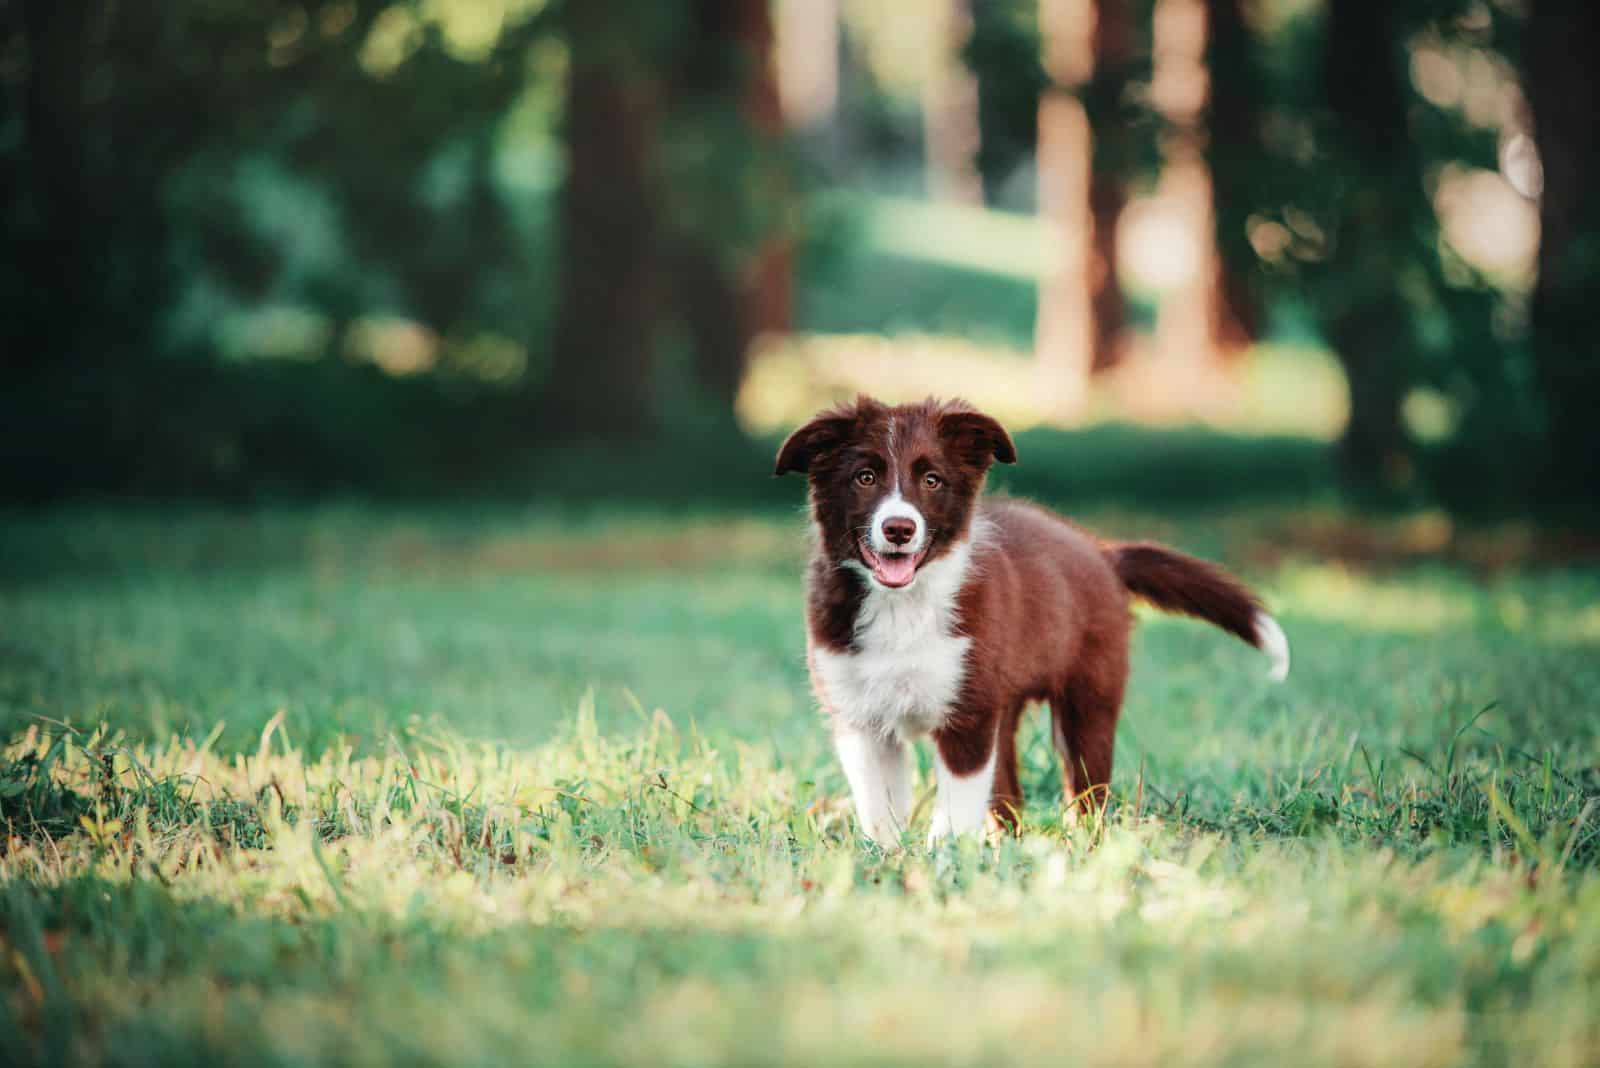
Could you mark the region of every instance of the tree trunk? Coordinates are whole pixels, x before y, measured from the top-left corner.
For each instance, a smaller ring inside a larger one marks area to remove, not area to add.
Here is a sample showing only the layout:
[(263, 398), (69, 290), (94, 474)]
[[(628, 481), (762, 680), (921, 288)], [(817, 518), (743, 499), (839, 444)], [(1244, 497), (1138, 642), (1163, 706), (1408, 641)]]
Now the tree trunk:
[[(693, 343), (696, 376), (722, 414), (732, 415), (754, 341), (763, 334), (786, 331), (790, 325), (790, 258), (786, 236), (780, 232), (761, 235), (751, 251), (728, 247), (728, 234), (687, 232), (675, 240), (675, 302)], [(773, 24), (768, 0), (698, 0), (693, 41), (681, 76), (683, 94), (692, 107), (712, 109), (728, 99), (738, 100), (743, 135), (754, 147), (753, 157), (735, 177), (745, 195), (755, 197), (761, 230), (777, 231), (787, 193), (777, 163), (777, 143), (782, 131), (783, 115), (776, 74)]]
[(1600, 397), (1600, 358), (1594, 338), (1595, 279), (1600, 276), (1600, 201), (1592, 184), (1600, 174), (1600, 136), (1596, 129), (1595, 105), (1600, 93), (1594, 63), (1600, 44), (1600, 12), (1593, 3), (1573, 3), (1568, 0), (1535, 0), (1528, 25), (1526, 83), (1543, 174), (1539, 271), (1531, 309), (1533, 342), (1546, 409), (1546, 455), (1541, 490), (1552, 502), (1590, 502), (1600, 482), (1600, 421), (1594, 409)]
[(1411, 145), (1392, 11), (1367, 0), (1329, 0), (1324, 79), (1328, 102), (1340, 125), (1347, 191), (1342, 197), (1328, 270), (1330, 283), (1321, 297), (1323, 327), (1347, 375), (1350, 404), (1349, 420), (1339, 447), (1344, 475), (1356, 484), (1386, 490), (1399, 489), (1410, 476), (1411, 444), (1402, 426), (1401, 407), (1413, 357), (1408, 327), (1411, 313), (1396, 284), (1414, 255), (1414, 228), (1420, 212), (1431, 210), (1422, 194), (1421, 177)]
[(1040, 282), (1035, 330), (1035, 362), (1043, 406), (1057, 416), (1070, 415), (1083, 403), (1089, 369), (1092, 324), (1088, 278), (1092, 262), (1089, 244), (1088, 185), (1088, 123), (1078, 98), (1057, 88), (1043, 92), (1039, 105), (1038, 174), (1040, 211), (1059, 253), (1059, 266)]
[(1327, 337), (1335, 349), (1348, 383), (1349, 417), (1339, 444), (1340, 467), (1346, 478), (1356, 485), (1389, 491), (1401, 488), (1411, 475), (1411, 444), (1402, 426), (1401, 404), (1408, 381), (1406, 355), (1397, 344), (1397, 327), (1412, 311), (1392, 290), (1387, 293), (1376, 293), (1358, 309), (1334, 317), (1326, 325)]
[[(1239, 187), (1220, 197), (1215, 166), (1218, 144), (1238, 139), (1228, 128), (1230, 120), (1249, 128), (1248, 118), (1239, 119), (1236, 79), (1243, 73), (1230, 64), (1216, 64), (1223, 69), (1208, 71), (1209, 51), (1217, 3), (1206, 0), (1157, 0), (1153, 21), (1154, 37), (1151, 99), (1166, 123), (1162, 145), (1163, 165), (1159, 196), (1171, 225), (1182, 227), (1194, 249), (1191, 265), (1161, 296), (1155, 343), (1156, 356), (1175, 371), (1194, 374), (1194, 390), (1172, 381), (1174, 395), (1205, 408), (1227, 395), (1226, 376), (1218, 375), (1213, 365), (1241, 352), (1251, 339), (1251, 332), (1241, 320), (1242, 285), (1218, 247), (1225, 228), (1219, 223), (1218, 211), (1249, 212), (1250, 190)], [(1243, 175), (1224, 167), (1222, 171), (1237, 182)]]
[(8, 337), (6, 362), (18, 369), (37, 367), (57, 358), (80, 356), (81, 327), (93, 325), (85, 320), (86, 300), (92, 283), (92, 260), (85, 248), (85, 228), (89, 221), (82, 148), (83, 100), (91, 6), (86, 0), (25, 0), (21, 13), (28, 49), (27, 75), (23, 91), (24, 173), (18, 176), (37, 208), (37, 221), (19, 254), (24, 262), (24, 295), (11, 312), (4, 336)]
[(1116, 273), (1118, 225), (1127, 200), (1123, 182), (1098, 172), (1091, 177), (1089, 192), (1091, 247), (1088, 282), (1091, 295), (1090, 307), (1091, 323), (1089, 374), (1098, 374), (1116, 366), (1125, 354), (1123, 336), (1127, 321), (1127, 304)]
[(1215, 347), (1223, 354), (1240, 352), (1259, 337), (1263, 315), (1258, 294), (1250, 281), (1257, 268), (1257, 258), (1248, 240), (1247, 221), (1258, 202), (1256, 185), (1263, 163), (1258, 102), (1264, 79), (1260, 76), (1252, 33), (1243, 16), (1240, 0), (1206, 0), (1208, 28), (1205, 60), (1210, 86), (1207, 125), (1207, 161), (1211, 171), (1213, 220), (1216, 246), (1213, 326)]
[(740, 351), (739, 378), (731, 382), (727, 397), (730, 407), (748, 361), (752, 343), (764, 335), (789, 332), (792, 328), (792, 252), (785, 218), (790, 198), (787, 173), (782, 165), (780, 142), (785, 124), (777, 74), (776, 34), (769, 0), (742, 0), (740, 30), (743, 54), (745, 113), (762, 162), (755, 177), (763, 197), (764, 237), (742, 280), (742, 305), (747, 338)]
[(655, 171), (656, 82), (645, 48), (626, 38), (648, 22), (638, 0), (585, 0), (569, 6), (569, 60), (565, 131), (568, 171), (561, 198), (561, 288), (552, 373), (544, 388), (543, 432), (626, 438), (646, 434), (654, 427), (653, 375), (658, 265), (658, 192)]
[(1093, 375), (1115, 366), (1125, 353), (1123, 337), (1127, 319), (1126, 301), (1116, 273), (1118, 225), (1127, 202), (1126, 189), (1133, 151), (1122, 111), (1134, 49), (1134, 24), (1131, 0), (1096, 0), (1097, 15), (1092, 45), (1095, 74), (1087, 90), (1093, 144), (1089, 193), (1092, 249), (1089, 279), (1092, 321), (1090, 371)]
[(1120, 114), (1134, 32), (1126, 0), (1053, 0), (1040, 0), (1039, 18), (1045, 72), (1053, 86), (1040, 94), (1037, 150), (1040, 212), (1053, 230), (1062, 256), (1059, 268), (1041, 283), (1035, 334), (1036, 359), (1047, 406), (1065, 415), (1082, 402), (1089, 374), (1113, 366), (1121, 355), (1126, 311), (1115, 268), (1116, 230), (1125, 201), (1124, 180), (1128, 151)]
[(840, 35), (838, 0), (776, 0), (775, 74), (784, 122), (795, 129), (808, 129), (824, 124), (834, 116), (839, 96), (840, 65), (839, 46)]
[(962, 52), (972, 32), (973, 19), (968, 0), (941, 0), (942, 29), (940, 54), (933, 58), (933, 70), (923, 89), (922, 112), (928, 192), (932, 199), (979, 206), (983, 201), (983, 187), (976, 163), (980, 140), (979, 97), (977, 79), (962, 60)]
[(1088, 0), (1040, 0), (1038, 18), (1041, 36), (1042, 61), (1048, 83), (1039, 98), (1036, 141), (1039, 210), (1059, 254), (1059, 265), (1040, 281), (1035, 329), (1035, 357), (1039, 394), (1046, 409), (1058, 416), (1070, 415), (1084, 400), (1092, 351), (1091, 284), (1092, 259), (1089, 205), (1091, 136), (1083, 102), (1073, 91), (1085, 84), (1093, 69), (1091, 38), (1084, 31)]

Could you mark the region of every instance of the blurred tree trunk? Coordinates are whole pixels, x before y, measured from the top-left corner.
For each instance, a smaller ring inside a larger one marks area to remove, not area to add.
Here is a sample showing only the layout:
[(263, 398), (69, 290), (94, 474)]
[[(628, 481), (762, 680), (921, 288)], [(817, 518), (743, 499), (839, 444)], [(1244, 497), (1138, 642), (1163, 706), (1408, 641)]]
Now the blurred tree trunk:
[(973, 31), (973, 15), (969, 0), (940, 0), (939, 11), (941, 26), (939, 54), (931, 58), (932, 70), (923, 88), (922, 110), (928, 192), (932, 199), (975, 205), (983, 203), (983, 185), (976, 165), (980, 139), (978, 81), (961, 57)]
[(696, 376), (723, 414), (731, 415), (755, 339), (790, 328), (790, 254), (779, 224), (787, 194), (775, 159), (784, 121), (776, 74), (774, 30), (769, 0), (695, 0), (691, 42), (679, 74), (677, 96), (692, 114), (707, 119), (730, 100), (736, 103), (734, 137), (745, 144), (729, 144), (709, 165), (731, 173), (706, 176), (704, 187), (714, 189), (732, 179), (731, 197), (751, 199), (753, 247), (741, 247), (740, 223), (726, 214), (704, 213), (699, 226), (674, 239), (674, 287), (678, 307), (693, 344)]
[(552, 372), (544, 388), (544, 431), (628, 438), (647, 433), (654, 427), (653, 384), (659, 233), (655, 151), (659, 85), (649, 44), (638, 39), (653, 24), (646, 10), (651, 0), (586, 0), (566, 6), (569, 54), (564, 135), (568, 170), (560, 201), (561, 283)]
[(739, 0), (742, 86), (734, 87), (745, 103), (743, 110), (757, 158), (753, 177), (757, 206), (757, 247), (741, 278), (741, 309), (745, 335), (738, 351), (737, 374), (724, 380), (721, 396), (731, 411), (755, 341), (765, 334), (785, 333), (792, 329), (792, 254), (787, 218), (791, 194), (782, 156), (783, 110), (777, 75), (776, 37), (770, 0)]
[(1062, 416), (1082, 404), (1092, 352), (1090, 219), (1088, 209), (1091, 140), (1085, 107), (1075, 92), (1089, 77), (1093, 63), (1089, 36), (1083, 31), (1087, 0), (1040, 0), (1039, 21), (1046, 86), (1040, 94), (1037, 123), (1037, 174), (1039, 210), (1060, 255), (1058, 267), (1040, 282), (1035, 330), (1035, 358), (1039, 390), (1047, 408)]
[(839, 96), (839, 40), (840, 34), (838, 0), (775, 0), (775, 29), (774, 64), (783, 118), (790, 127), (805, 129), (825, 123), (834, 116)]
[(1600, 482), (1600, 421), (1594, 410), (1600, 398), (1600, 365), (1593, 319), (1596, 280), (1600, 277), (1600, 197), (1592, 183), (1600, 179), (1600, 134), (1596, 106), (1600, 101), (1600, 79), (1594, 66), (1600, 51), (1600, 12), (1594, 3), (1573, 3), (1566, 0), (1534, 0), (1528, 30), (1525, 80), (1543, 172), (1538, 276), (1531, 309), (1534, 348), (1546, 405), (1547, 431), (1546, 493), (1559, 503), (1591, 500)]
[(8, 337), (6, 361), (19, 370), (39, 366), (55, 358), (77, 356), (90, 267), (84, 241), (88, 213), (81, 133), (85, 120), (83, 112), (88, 45), (93, 4), (85, 0), (25, 0), (21, 5), (21, 21), (27, 45), (26, 75), (21, 109), (26, 173), (15, 176), (36, 206), (37, 219), (25, 248), (13, 250), (24, 261), (17, 265), (28, 278), (29, 301), (14, 310), (3, 336)]
[(1406, 96), (1401, 77), (1394, 15), (1388, 5), (1362, 0), (1330, 0), (1327, 10), (1324, 77), (1325, 96), (1339, 127), (1346, 190), (1340, 198), (1337, 231), (1329, 236), (1331, 251), (1319, 304), (1324, 331), (1345, 371), (1350, 399), (1349, 420), (1339, 446), (1345, 475), (1358, 485), (1395, 490), (1410, 477), (1410, 444), (1402, 425), (1401, 406), (1412, 362), (1409, 309), (1397, 283), (1411, 259), (1413, 230), (1420, 210), (1428, 210), (1406, 120)]
[(1039, 21), (1045, 73), (1051, 85), (1040, 95), (1037, 151), (1040, 211), (1053, 230), (1062, 254), (1059, 270), (1041, 283), (1034, 345), (1047, 405), (1063, 413), (1081, 402), (1088, 375), (1114, 365), (1120, 356), (1126, 309), (1115, 270), (1116, 229), (1125, 201), (1124, 180), (1131, 150), (1122, 114), (1133, 42), (1130, 0), (1040, 0)]
[(1089, 268), (1086, 149), (1088, 144), (1088, 125), (1080, 103), (1068, 92), (1052, 88), (1042, 93), (1039, 106), (1038, 175), (1040, 211), (1060, 256), (1059, 266), (1040, 282), (1035, 330), (1035, 361), (1046, 406), (1061, 415), (1068, 414), (1082, 399), (1087, 379), (1090, 351), (1090, 305), (1087, 278)]
[(784, 243), (760, 236), (779, 228), (764, 216), (781, 216), (785, 194), (774, 162), (782, 121), (773, 56), (773, 28), (768, 0), (697, 0), (666, 7), (644, 0), (589, 0), (566, 6), (571, 54), (566, 124), (568, 175), (562, 198), (563, 277), (554, 366), (547, 388), (551, 430), (619, 437), (646, 434), (657, 427), (655, 336), (669, 318), (682, 325), (692, 346), (692, 372), (722, 414), (730, 417), (754, 337), (788, 327), (789, 257)]
[(1123, 111), (1134, 53), (1135, 29), (1132, 0), (1097, 0), (1093, 48), (1094, 75), (1085, 92), (1093, 139), (1089, 191), (1092, 250), (1089, 278), (1092, 322), (1090, 374), (1100, 373), (1118, 364), (1126, 352), (1122, 340), (1127, 320), (1126, 301), (1117, 276), (1117, 242), (1119, 222), (1127, 202), (1127, 181), (1135, 151)]
[(973, 75), (976, 90), (978, 147), (974, 162), (980, 176), (986, 204), (1031, 212), (1037, 208), (1034, 189), (1019, 187), (1016, 176), (1036, 167), (1041, 94), (1050, 86), (1033, 5), (1037, 0), (968, 0), (971, 14), (971, 31), (961, 56)]
[(1258, 200), (1256, 193), (1261, 168), (1265, 166), (1261, 145), (1259, 100), (1264, 86), (1256, 58), (1256, 45), (1238, 0), (1206, 0), (1208, 28), (1205, 61), (1209, 77), (1207, 161), (1211, 171), (1212, 201), (1216, 252), (1213, 290), (1215, 307), (1212, 319), (1216, 349), (1224, 355), (1241, 352), (1259, 337), (1262, 317), (1259, 295), (1250, 281), (1257, 269), (1257, 258), (1248, 238), (1247, 221)]
[[(1156, 0), (1153, 19), (1153, 68), (1149, 98), (1166, 123), (1161, 144), (1163, 165), (1158, 194), (1169, 225), (1182, 228), (1194, 250), (1190, 269), (1176, 273), (1161, 296), (1153, 348), (1166, 368), (1174, 399), (1181, 398), (1187, 411), (1204, 410), (1229, 403), (1226, 378), (1215, 373), (1213, 363), (1239, 351), (1246, 342), (1226, 297), (1229, 276), (1218, 248), (1218, 189), (1209, 157), (1208, 110), (1212, 87), (1220, 82), (1206, 68), (1211, 10), (1204, 0)], [(1185, 383), (1178, 376), (1193, 376)]]

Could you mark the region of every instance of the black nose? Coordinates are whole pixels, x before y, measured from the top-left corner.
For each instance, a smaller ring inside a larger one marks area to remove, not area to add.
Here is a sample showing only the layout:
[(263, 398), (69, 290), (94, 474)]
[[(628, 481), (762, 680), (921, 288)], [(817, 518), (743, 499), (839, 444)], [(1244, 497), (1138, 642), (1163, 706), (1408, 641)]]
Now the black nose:
[(883, 521), (882, 526), (883, 535), (893, 545), (904, 545), (910, 542), (916, 533), (916, 525), (912, 520), (904, 518), (888, 518)]

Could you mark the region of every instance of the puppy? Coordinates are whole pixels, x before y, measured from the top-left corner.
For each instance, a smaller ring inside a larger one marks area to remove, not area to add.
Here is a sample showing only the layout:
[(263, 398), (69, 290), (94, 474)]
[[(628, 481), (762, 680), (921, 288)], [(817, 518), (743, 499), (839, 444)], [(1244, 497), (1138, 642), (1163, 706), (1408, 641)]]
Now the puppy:
[(1104, 543), (1040, 507), (1018, 501), (979, 498), (992, 462), (1016, 463), (1014, 443), (998, 422), (960, 402), (889, 406), (865, 398), (821, 413), (783, 442), (774, 474), (807, 474), (815, 543), (807, 578), (808, 665), (815, 694), (831, 720), (836, 750), (849, 782), (861, 831), (879, 844), (895, 843), (906, 828), (912, 804), (908, 743), (926, 735), (934, 744), (937, 791), (930, 840), (983, 829), (990, 815), (1013, 829), (1022, 801), (1014, 739), (1025, 706), (1030, 700), (1049, 703), (1065, 798), (1088, 809), (1103, 804), (1111, 775), (1115, 731), (1128, 672), (1131, 598), (1208, 621), (1268, 654), (1274, 679), (1286, 677), (1290, 657), (1285, 634), (1250, 591), (1217, 567), (1151, 543)]

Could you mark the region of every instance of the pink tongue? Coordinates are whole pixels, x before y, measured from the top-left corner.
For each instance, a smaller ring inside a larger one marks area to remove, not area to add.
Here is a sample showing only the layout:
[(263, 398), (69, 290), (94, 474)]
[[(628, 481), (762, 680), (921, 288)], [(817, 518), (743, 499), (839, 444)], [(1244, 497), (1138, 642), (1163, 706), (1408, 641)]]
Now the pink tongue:
[(916, 569), (916, 556), (908, 555), (884, 556), (878, 557), (874, 571), (877, 578), (885, 585), (893, 587), (905, 586), (913, 579)]

